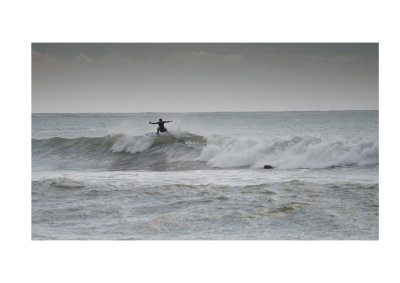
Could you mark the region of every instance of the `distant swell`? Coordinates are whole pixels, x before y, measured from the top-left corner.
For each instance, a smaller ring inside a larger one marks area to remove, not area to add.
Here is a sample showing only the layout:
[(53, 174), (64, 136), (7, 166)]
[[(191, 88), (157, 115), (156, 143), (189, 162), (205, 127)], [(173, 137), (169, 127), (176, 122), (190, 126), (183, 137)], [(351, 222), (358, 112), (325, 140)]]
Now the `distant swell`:
[(307, 136), (268, 140), (263, 140), (252, 137), (227, 137), (214, 135), (205, 137), (187, 133), (157, 138), (151, 138), (143, 136), (132, 136), (119, 134), (93, 138), (82, 137), (73, 139), (62, 138), (38, 139), (32, 139), (32, 158), (35, 165), (54, 168), (83, 169), (136, 170), (184, 170), (222, 168), (236, 168), (243, 167), (259, 169), (268, 164), (278, 168), (325, 168), (343, 166), (378, 164), (379, 160), (379, 147), (378, 138), (368, 139), (347, 139), (341, 138), (323, 139)]

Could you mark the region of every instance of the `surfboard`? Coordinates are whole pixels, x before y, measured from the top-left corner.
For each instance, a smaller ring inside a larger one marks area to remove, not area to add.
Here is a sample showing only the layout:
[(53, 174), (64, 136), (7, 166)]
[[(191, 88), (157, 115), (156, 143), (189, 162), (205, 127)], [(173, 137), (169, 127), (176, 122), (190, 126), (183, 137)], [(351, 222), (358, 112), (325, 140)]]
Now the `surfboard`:
[(160, 132), (157, 136), (157, 132), (151, 132), (144, 134), (149, 137), (158, 137), (165, 136), (169, 135), (168, 132)]

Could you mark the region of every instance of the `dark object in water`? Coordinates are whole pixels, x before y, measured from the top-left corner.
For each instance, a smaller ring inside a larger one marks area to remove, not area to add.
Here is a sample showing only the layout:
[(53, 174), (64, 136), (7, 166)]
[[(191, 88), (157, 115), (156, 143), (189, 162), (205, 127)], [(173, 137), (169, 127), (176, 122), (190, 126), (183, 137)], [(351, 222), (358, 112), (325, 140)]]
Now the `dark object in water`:
[(273, 169), (274, 167), (270, 165), (264, 165), (264, 169)]

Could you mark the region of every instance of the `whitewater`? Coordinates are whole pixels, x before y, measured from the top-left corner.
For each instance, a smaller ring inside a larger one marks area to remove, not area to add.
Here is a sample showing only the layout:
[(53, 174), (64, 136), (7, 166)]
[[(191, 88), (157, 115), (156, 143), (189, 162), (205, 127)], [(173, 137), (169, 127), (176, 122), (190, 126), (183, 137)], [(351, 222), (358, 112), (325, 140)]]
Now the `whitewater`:
[[(176, 239), (262, 240), (279, 239), (285, 240), (300, 239), (378, 239), (379, 223), (379, 146), (378, 111), (306, 111), (302, 112), (234, 112), (212, 113), (154, 113), (32, 114), (32, 239), (153, 240)], [(144, 133), (156, 130), (148, 122), (160, 119), (174, 121), (166, 125), (170, 134), (163, 137), (147, 137)], [(263, 169), (267, 164), (273, 169)]]

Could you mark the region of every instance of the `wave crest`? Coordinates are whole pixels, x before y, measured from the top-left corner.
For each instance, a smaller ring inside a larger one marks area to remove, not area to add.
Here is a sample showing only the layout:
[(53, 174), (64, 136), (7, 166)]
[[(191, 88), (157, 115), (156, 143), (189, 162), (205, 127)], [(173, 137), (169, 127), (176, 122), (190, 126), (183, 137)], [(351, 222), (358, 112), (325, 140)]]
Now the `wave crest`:
[(264, 140), (253, 137), (227, 137), (215, 135), (205, 137), (187, 133), (180, 134), (154, 138), (142, 136), (131, 136), (122, 134), (91, 138), (82, 137), (73, 139), (55, 138), (40, 140), (32, 139), (32, 155), (35, 162), (49, 163), (53, 160), (59, 166), (68, 164), (72, 167), (99, 168), (107, 168), (113, 170), (127, 169), (150, 170), (187, 170), (213, 168), (236, 168), (240, 167), (261, 168), (266, 164), (279, 168), (323, 168), (341, 166), (379, 164), (379, 147), (378, 138), (352, 139), (339, 138), (323, 139), (310, 136), (283, 138), (271, 140)]

